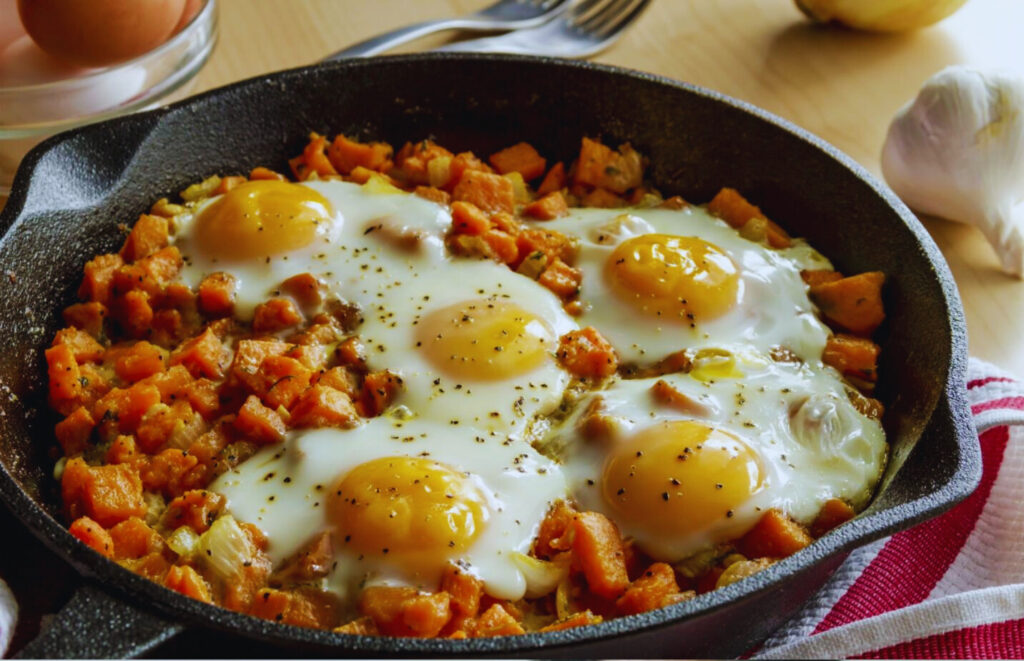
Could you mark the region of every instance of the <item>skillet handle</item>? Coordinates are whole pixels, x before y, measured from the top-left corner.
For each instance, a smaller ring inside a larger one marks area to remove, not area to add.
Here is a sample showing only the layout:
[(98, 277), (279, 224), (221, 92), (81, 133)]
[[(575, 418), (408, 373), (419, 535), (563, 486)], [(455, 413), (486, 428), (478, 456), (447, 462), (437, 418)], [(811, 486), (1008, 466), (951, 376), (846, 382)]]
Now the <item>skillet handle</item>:
[(138, 657), (180, 633), (184, 628), (116, 598), (86, 582), (79, 587), (68, 602), (38, 636), (21, 649), (15, 658), (119, 658)]

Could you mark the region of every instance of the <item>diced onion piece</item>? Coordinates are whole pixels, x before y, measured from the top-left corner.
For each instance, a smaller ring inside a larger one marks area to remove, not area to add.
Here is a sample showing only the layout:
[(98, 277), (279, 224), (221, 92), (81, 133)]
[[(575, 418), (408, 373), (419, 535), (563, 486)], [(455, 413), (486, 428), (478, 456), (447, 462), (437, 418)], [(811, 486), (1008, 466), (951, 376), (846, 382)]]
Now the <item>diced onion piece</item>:
[(181, 526), (165, 539), (169, 547), (178, 555), (186, 558), (191, 556), (200, 540), (200, 536), (189, 526)]
[(573, 614), (571, 598), (570, 594), (571, 588), (571, 582), (568, 575), (558, 584), (555, 601), (556, 607), (556, 620), (560, 621), (567, 618)]
[(753, 575), (773, 564), (773, 560), (769, 558), (761, 558), (754, 560), (740, 560), (729, 565), (723, 572), (718, 579), (716, 584), (716, 588), (721, 588)]
[(195, 552), (215, 575), (224, 580), (229, 580), (239, 575), (246, 563), (252, 563), (256, 555), (256, 550), (246, 533), (231, 515), (223, 515), (216, 519), (210, 528), (200, 538), (196, 546)]
[(448, 184), (451, 178), (451, 170), (450, 168), (452, 160), (451, 156), (441, 156), (430, 159), (427, 163), (428, 182), (431, 187), (442, 188)]
[(569, 573), (569, 566), (567, 562), (558, 562), (541, 560), (515, 551), (511, 556), (514, 563), (521, 571), (526, 581), (526, 590), (525, 597), (530, 598), (538, 598), (549, 594), (557, 589)]

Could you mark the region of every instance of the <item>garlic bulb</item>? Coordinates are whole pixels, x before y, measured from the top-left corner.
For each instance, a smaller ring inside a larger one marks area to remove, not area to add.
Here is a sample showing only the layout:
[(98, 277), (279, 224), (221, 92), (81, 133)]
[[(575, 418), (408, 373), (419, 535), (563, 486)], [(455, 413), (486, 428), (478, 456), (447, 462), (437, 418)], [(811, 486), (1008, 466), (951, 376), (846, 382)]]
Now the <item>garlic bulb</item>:
[(883, 174), (890, 186), (910, 207), (919, 212), (975, 225), (982, 231), (997, 253), (1006, 272), (1021, 277), (1024, 272), (1024, 207), (1018, 206), (1024, 197), (1024, 78), (1009, 73), (981, 71), (954, 65), (940, 72), (927, 81), (915, 99), (900, 110), (889, 127), (881, 158)]
[(796, 0), (797, 7), (810, 18), (823, 22), (836, 22), (849, 27), (863, 30), (889, 32), (912, 30), (936, 23), (955, 12), (967, 0)]

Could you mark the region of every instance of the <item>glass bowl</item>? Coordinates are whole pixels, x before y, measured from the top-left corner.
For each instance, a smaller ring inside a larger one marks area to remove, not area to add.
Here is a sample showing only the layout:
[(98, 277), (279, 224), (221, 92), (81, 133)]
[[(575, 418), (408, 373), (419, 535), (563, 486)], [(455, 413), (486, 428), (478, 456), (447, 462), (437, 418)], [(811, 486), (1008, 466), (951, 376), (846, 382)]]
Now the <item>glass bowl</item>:
[(217, 38), (217, 0), (206, 0), (200, 12), (180, 31), (158, 47), (134, 59), (114, 66), (96, 70), (81, 76), (45, 83), (0, 88), (0, 207), (9, 190), (19, 162), (30, 149), (44, 139), (59, 132), (115, 116), (149, 108), (185, 96), (195, 76), (210, 56)]

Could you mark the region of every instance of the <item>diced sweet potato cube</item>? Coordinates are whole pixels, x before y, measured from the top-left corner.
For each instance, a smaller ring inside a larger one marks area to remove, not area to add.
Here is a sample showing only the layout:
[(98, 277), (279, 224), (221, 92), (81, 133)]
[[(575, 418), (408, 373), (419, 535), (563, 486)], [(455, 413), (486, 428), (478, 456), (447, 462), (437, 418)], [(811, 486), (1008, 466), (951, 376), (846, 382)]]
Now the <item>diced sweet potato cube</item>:
[(209, 420), (220, 410), (220, 384), (205, 378), (194, 380), (183, 388), (182, 393), (194, 410), (200, 414), (204, 419)]
[(307, 389), (301, 394), (291, 410), (290, 425), (297, 428), (306, 428), (332, 427), (347, 428), (352, 426), (358, 421), (358, 413), (351, 399), (346, 393), (326, 385), (318, 384)]
[(128, 236), (119, 254), (124, 261), (133, 262), (149, 255), (168, 245), (168, 219), (159, 216), (144, 214), (139, 217)]
[(89, 410), (85, 406), (80, 406), (55, 426), (55, 434), (66, 456), (70, 457), (82, 452), (88, 447), (95, 422)]
[(743, 227), (751, 218), (768, 219), (758, 207), (752, 204), (735, 189), (724, 186), (707, 205), (709, 211), (725, 221), (731, 226), (737, 229)]
[(622, 539), (616, 525), (602, 514), (595, 512), (584, 512), (576, 515), (573, 522), (573, 535), (572, 552), (582, 571), (592, 592), (597, 595), (607, 599), (617, 599), (629, 586), (629, 582)]
[(804, 528), (777, 509), (770, 509), (762, 515), (758, 522), (735, 544), (741, 553), (750, 558), (760, 558), (764, 557), (777, 558), (787, 557), (807, 546), (813, 541)]
[(577, 250), (576, 245), (571, 238), (559, 232), (538, 228), (525, 228), (517, 235), (516, 240), (520, 257), (523, 258), (535, 252), (540, 252), (546, 255), (551, 260), (557, 258), (569, 264), (574, 261)]
[(613, 347), (594, 327), (587, 327), (578, 331), (571, 331), (562, 336), (559, 341), (559, 346), (556, 354), (560, 362), (571, 372), (577, 376), (585, 378), (603, 378), (614, 374), (618, 365), (618, 359)]
[(510, 180), (500, 175), (472, 170), (466, 170), (453, 191), (453, 200), (460, 200), (472, 203), (484, 211), (493, 213), (503, 211), (511, 213), (515, 210), (515, 201), (513, 184)]
[(179, 250), (176, 246), (167, 246), (137, 261), (136, 265), (142, 268), (145, 273), (156, 282), (162, 285), (168, 285), (180, 271), (183, 265), (183, 260)]
[(434, 637), (441, 631), (451, 618), (450, 597), (445, 591), (431, 594), (419, 594), (407, 600), (402, 609), (402, 622), (417, 637), (429, 638)]
[(114, 423), (118, 431), (122, 433), (135, 433), (143, 417), (149, 409), (161, 402), (160, 392), (156, 387), (148, 384), (136, 384), (126, 389), (115, 388), (99, 399), (93, 407), (92, 415), (99, 425)]
[(301, 156), (289, 161), (296, 179), (302, 181), (308, 180), (313, 173), (321, 177), (329, 175), (337, 175), (338, 173), (329, 160), (325, 152), (327, 141), (325, 137), (311, 132), (310, 139)]
[(234, 358), (230, 369), (232, 376), (243, 384), (252, 392), (258, 392), (262, 386), (262, 379), (259, 373), (259, 368), (265, 358), (272, 355), (282, 355), (291, 349), (293, 345), (277, 340), (240, 340), (236, 347)]
[(277, 412), (263, 405), (255, 395), (250, 395), (240, 409), (233, 423), (234, 427), (249, 440), (259, 444), (269, 444), (283, 441), (286, 433), (285, 423)]
[(364, 167), (370, 170), (385, 172), (391, 167), (392, 147), (388, 144), (379, 142), (363, 143), (348, 139), (345, 135), (339, 134), (335, 138), (328, 149), (328, 158), (337, 171), (342, 174), (349, 174), (355, 167)]
[(63, 316), (65, 323), (88, 332), (93, 337), (97, 339), (104, 337), (104, 321), (108, 314), (107, 308), (104, 304), (94, 301), (74, 304), (64, 309)]
[(449, 565), (442, 578), (441, 589), (449, 595), (451, 599), (450, 605), (453, 612), (464, 616), (473, 617), (478, 613), (483, 592), (483, 583), (477, 578), (453, 565)]
[(114, 545), (109, 532), (89, 517), (84, 516), (73, 521), (69, 528), (69, 532), (80, 541), (107, 558), (114, 558)]
[(224, 346), (219, 338), (209, 326), (203, 333), (187, 341), (172, 353), (169, 362), (171, 366), (180, 364), (187, 368), (194, 378), (205, 377), (213, 379), (219, 379), (223, 377), (224, 373), (222, 362), (224, 358)]
[(842, 524), (852, 519), (856, 514), (853, 508), (843, 500), (832, 498), (825, 502), (810, 527), (810, 533), (814, 538), (818, 538)]
[(285, 298), (272, 298), (256, 307), (253, 322), (253, 330), (258, 333), (272, 333), (292, 327), (302, 323), (303, 318), (292, 300)]
[(190, 490), (177, 497), (169, 503), (162, 520), (166, 527), (173, 530), (183, 525), (187, 525), (198, 534), (204, 533), (219, 515), (225, 504), (225, 498), (217, 493), (206, 490)]
[(539, 558), (549, 560), (558, 554), (571, 549), (573, 523), (577, 512), (564, 501), (559, 499), (549, 510), (542, 522), (533, 546), (533, 554)]
[(117, 435), (106, 452), (104, 459), (107, 464), (127, 464), (140, 469), (149, 460), (145, 455), (141, 454), (136, 444), (134, 436), (130, 435)]
[(162, 402), (167, 403), (175, 397), (195, 380), (183, 365), (176, 365), (165, 370), (156, 372), (138, 382), (147, 385), (152, 385), (158, 389)]
[(419, 594), (417, 590), (411, 587), (373, 586), (366, 588), (360, 593), (358, 607), (361, 614), (372, 619), (381, 633), (393, 636), (410, 636), (414, 634), (402, 620), (402, 614), (406, 603)]
[(168, 588), (197, 600), (213, 604), (208, 584), (192, 567), (184, 565), (170, 567), (164, 579), (164, 585)]
[(285, 356), (268, 356), (262, 362), (259, 369), (263, 382), (263, 386), (260, 393), (264, 403), (272, 409), (282, 406), (289, 409), (298, 397), (308, 388), (312, 372), (296, 359)]
[(90, 467), (79, 456), (67, 462), (62, 480), (63, 501), (71, 517), (88, 516), (102, 526), (110, 527), (132, 516), (144, 516), (146, 509), (142, 496), (142, 484), (138, 472), (126, 464), (109, 465)]
[(159, 491), (169, 498), (174, 498), (192, 489), (198, 488), (207, 481), (205, 466), (199, 464), (197, 457), (191, 455), (183, 450), (168, 448), (155, 455), (149, 463), (142, 468), (141, 475), (144, 487), (149, 491)]
[(880, 352), (880, 347), (870, 340), (843, 334), (839, 334), (828, 338), (822, 357), (824, 363), (833, 367), (846, 376), (851, 376), (872, 383), (877, 380), (877, 362)]
[(524, 215), (541, 220), (551, 220), (568, 214), (568, 205), (563, 194), (560, 190), (549, 193), (524, 207), (523, 211)]
[(642, 184), (643, 172), (642, 157), (627, 143), (620, 145), (619, 150), (615, 151), (597, 141), (583, 137), (574, 179), (575, 183), (597, 187), (615, 193), (623, 193)]
[(418, 186), (414, 189), (413, 193), (418, 196), (433, 202), (441, 206), (448, 206), (451, 202), (451, 196), (448, 192), (436, 187), (430, 186)]
[(883, 273), (875, 271), (817, 284), (810, 287), (809, 292), (810, 298), (820, 309), (825, 318), (842, 329), (863, 337), (869, 337), (885, 319), (881, 293), (885, 278)]
[(50, 405), (61, 414), (68, 415), (78, 407), (83, 388), (79, 367), (71, 347), (64, 344), (59, 344), (46, 350), (45, 355), (48, 364), (49, 396)]
[(563, 300), (568, 300), (578, 295), (582, 281), (582, 271), (569, 266), (558, 257), (549, 262), (538, 278), (538, 282)]
[(616, 604), (621, 614), (627, 615), (645, 612), (664, 606), (670, 597), (680, 592), (674, 571), (671, 566), (665, 563), (658, 562), (649, 566), (639, 578), (632, 582), (623, 595), (617, 600)]
[(147, 336), (152, 326), (154, 312), (149, 300), (149, 294), (140, 290), (127, 291), (117, 302), (115, 309), (117, 317), (127, 334), (134, 338), (138, 338)]
[(300, 307), (307, 311), (315, 309), (322, 303), (321, 284), (317, 278), (310, 273), (303, 273), (290, 277), (281, 283), (281, 291), (294, 299)]
[(519, 635), (525, 633), (521, 624), (499, 603), (494, 603), (476, 619), (473, 629), (473, 637), (489, 637)]
[(547, 173), (537, 189), (537, 194), (543, 196), (553, 192), (562, 190), (566, 185), (566, 174), (563, 162), (557, 162)]
[(237, 285), (237, 280), (233, 275), (223, 272), (215, 272), (205, 277), (199, 285), (197, 302), (199, 311), (210, 317), (216, 318), (230, 315), (233, 311)]
[(364, 380), (361, 396), (359, 402), (359, 413), (365, 417), (374, 417), (380, 415), (390, 404), (402, 386), (402, 378), (396, 374), (386, 370), (367, 374)]
[(139, 559), (149, 554), (162, 551), (166, 545), (162, 536), (139, 517), (131, 517), (113, 526), (109, 531), (114, 544), (115, 555), (116, 559)]
[(491, 224), (486, 213), (474, 204), (459, 200), (452, 203), (452, 231), (458, 234), (481, 235), (491, 228)]
[(449, 176), (447, 184), (440, 185), (447, 190), (453, 190), (458, 184), (466, 173), (472, 171), (490, 173), (494, 171), (485, 163), (478, 158), (471, 152), (461, 152), (450, 159), (449, 168)]
[(84, 277), (78, 292), (79, 297), (86, 300), (97, 302), (109, 307), (111, 295), (111, 289), (114, 272), (124, 265), (124, 261), (118, 254), (106, 254), (98, 256), (86, 263), (84, 270)]
[(283, 181), (287, 181), (287, 178), (282, 174), (262, 166), (258, 166), (250, 171), (249, 180), (254, 181), (264, 180)]
[(99, 361), (103, 356), (105, 349), (92, 335), (85, 331), (74, 327), (68, 327), (57, 332), (52, 345), (66, 345), (72, 349), (75, 361), (79, 363)]
[(149, 409), (138, 424), (136, 435), (139, 447), (148, 453), (155, 452), (168, 443), (173, 447), (184, 448), (205, 431), (205, 424), (200, 416), (196, 415), (186, 400), (173, 401), (171, 406), (160, 403)]
[(507, 233), (497, 229), (491, 229), (484, 233), (481, 238), (488, 247), (490, 253), (494, 259), (506, 264), (512, 264), (517, 262), (519, 253), (515, 237)]
[(115, 362), (115, 372), (121, 380), (130, 383), (152, 376), (164, 370), (167, 351), (146, 341), (139, 341), (118, 356)]
[(488, 160), (497, 172), (501, 174), (506, 174), (510, 172), (517, 172), (521, 174), (524, 180), (529, 181), (544, 174), (546, 166), (546, 161), (533, 146), (525, 142), (521, 142), (497, 152), (491, 155)]

